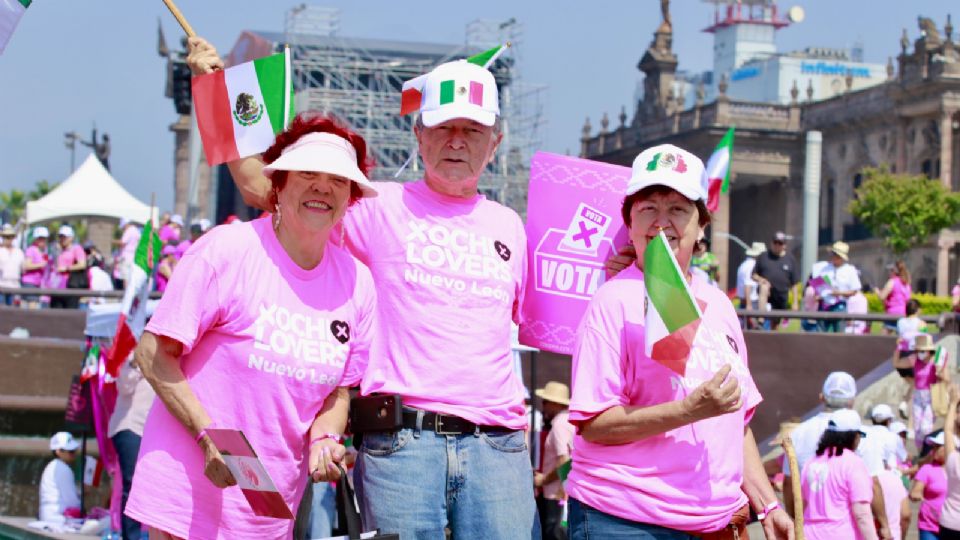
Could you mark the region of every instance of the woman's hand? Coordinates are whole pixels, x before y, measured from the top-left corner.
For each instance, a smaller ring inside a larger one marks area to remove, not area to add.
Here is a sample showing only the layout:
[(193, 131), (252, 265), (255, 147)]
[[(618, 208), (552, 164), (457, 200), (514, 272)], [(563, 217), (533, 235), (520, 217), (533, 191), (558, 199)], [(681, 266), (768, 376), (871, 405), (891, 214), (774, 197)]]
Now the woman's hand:
[(336, 464), (343, 462), (346, 452), (346, 448), (331, 438), (320, 440), (312, 445), (309, 450), (309, 465), (310, 477), (313, 482), (333, 482), (339, 480), (341, 476), (340, 471)]
[(188, 40), (188, 53), (186, 61), (191, 71), (194, 76), (210, 73), (224, 68), (224, 64), (213, 45), (201, 37), (190, 37)]
[(236, 480), (228, 467), (219, 451), (208, 437), (203, 437), (201, 444), (205, 457), (204, 475), (217, 487), (222, 488), (233, 486), (237, 484)]
[(690, 394), (683, 399), (682, 404), (688, 415), (696, 421), (737, 411), (742, 406), (740, 385), (736, 376), (727, 378), (731, 371), (731, 366), (728, 364), (723, 367), (708, 381), (700, 385)]
[(771, 512), (761, 523), (763, 528), (764, 535), (767, 540), (794, 540), (795, 536), (794, 524), (785, 510), (781, 508), (777, 508)]

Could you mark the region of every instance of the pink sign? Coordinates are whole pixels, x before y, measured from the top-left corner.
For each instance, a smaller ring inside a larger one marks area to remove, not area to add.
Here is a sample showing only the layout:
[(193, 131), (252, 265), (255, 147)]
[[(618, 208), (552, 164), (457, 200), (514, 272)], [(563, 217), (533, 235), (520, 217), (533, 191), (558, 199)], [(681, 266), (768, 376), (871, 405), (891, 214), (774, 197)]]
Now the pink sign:
[(628, 242), (620, 211), (631, 168), (542, 152), (537, 152), (531, 162), (526, 231), (528, 239), (529, 267), (527, 288), (523, 306), (524, 322), (520, 329), (520, 342), (529, 346), (561, 354), (572, 354), (578, 325), (588, 302), (605, 277), (603, 263), (611, 254)]

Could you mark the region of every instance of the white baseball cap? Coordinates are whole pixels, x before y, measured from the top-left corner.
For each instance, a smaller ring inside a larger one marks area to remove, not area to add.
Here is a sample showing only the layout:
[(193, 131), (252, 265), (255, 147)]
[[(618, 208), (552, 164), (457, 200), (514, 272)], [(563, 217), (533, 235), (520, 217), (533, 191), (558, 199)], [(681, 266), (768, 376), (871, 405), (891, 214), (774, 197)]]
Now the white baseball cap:
[(500, 113), (498, 88), (492, 73), (487, 69), (464, 60), (459, 60), (442, 64), (426, 74), (421, 91), (421, 119), (424, 126), (432, 127), (453, 119), (462, 118), (473, 120), (486, 126), (493, 126)]
[(170, 219), (170, 223), (172, 223), (178, 225), (181, 227), (185, 226), (184, 225), (184, 221), (181, 215), (177, 214), (173, 214)]
[(631, 178), (629, 179), (625, 195), (630, 196), (650, 186), (664, 186), (675, 190), (692, 201), (706, 200), (707, 195), (703, 188), (702, 179), (704, 172), (703, 162), (697, 157), (689, 152), (673, 145), (665, 144), (649, 148), (640, 153), (633, 162)]
[(266, 176), (272, 178), (273, 172), (278, 170), (323, 172), (347, 178), (359, 185), (364, 197), (374, 197), (378, 194), (370, 181), (362, 172), (359, 167), (355, 148), (349, 141), (335, 134), (324, 132), (312, 132), (304, 135), (282, 150), (281, 155), (271, 163), (266, 165), (263, 170)]
[(68, 225), (62, 225), (58, 231), (58, 236), (73, 237), (76, 236), (72, 227)]
[(896, 421), (889, 424), (888, 429), (893, 433), (899, 435), (908, 432), (907, 425), (900, 421)]
[[(925, 438), (927, 442), (934, 445), (943, 446), (945, 443), (945, 431), (941, 431), (935, 436)], [(954, 436), (955, 447), (956, 446), (960, 447), (960, 438)]]
[(875, 405), (871, 411), (871, 418), (876, 422), (883, 421), (894, 418), (894, 414), (891, 407), (886, 404), (882, 403)]
[(50, 442), (50, 450), (53, 451), (60, 450), (73, 451), (77, 449), (80, 445), (79, 441), (76, 440), (71, 433), (65, 432), (58, 432), (51, 437)]
[(863, 436), (867, 435), (862, 429), (861, 419), (858, 413), (852, 409), (839, 409), (830, 415), (826, 431), (841, 432), (858, 431)]
[(852, 399), (856, 397), (856, 382), (850, 373), (838, 371), (829, 374), (823, 384), (822, 391), (824, 398), (847, 399)]
[(44, 226), (38, 226), (33, 229), (32, 236), (33, 239), (40, 238), (49, 238), (49, 230)]
[(198, 222), (199, 225), (202, 231), (206, 232), (207, 231), (211, 228), (212, 224), (212, 223), (209, 219), (205, 218), (201, 218)]

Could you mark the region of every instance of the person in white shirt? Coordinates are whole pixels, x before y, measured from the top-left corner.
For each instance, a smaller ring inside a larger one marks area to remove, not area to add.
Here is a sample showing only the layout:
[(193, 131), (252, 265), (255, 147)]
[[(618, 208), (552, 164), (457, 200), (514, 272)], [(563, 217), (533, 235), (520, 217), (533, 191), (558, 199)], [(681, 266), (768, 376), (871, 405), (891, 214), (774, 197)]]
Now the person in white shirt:
[[(759, 309), (759, 289), (758, 284), (752, 277), (757, 257), (767, 249), (763, 242), (753, 242), (750, 248), (747, 249), (745, 253), (746, 258), (739, 266), (737, 272), (736, 292), (743, 308), (748, 309)], [(751, 327), (748, 321), (748, 327)]]
[[(11, 224), (5, 224), (0, 231), (0, 287), (19, 288), (24, 257), (24, 253), (20, 248), (15, 245), (14, 240), (16, 236), (16, 230)], [(13, 304), (14, 294), (0, 294), (0, 300), (4, 304), (9, 306)]]
[(65, 523), (64, 511), (70, 508), (77, 508), (81, 505), (73, 470), (71, 466), (76, 459), (76, 452), (80, 444), (69, 432), (58, 432), (50, 438), (50, 449), (55, 457), (45, 468), (41, 476), (40, 485), (40, 496), (39, 517), (40, 521), (55, 523)]
[[(820, 297), (820, 311), (833, 312), (844, 312), (847, 308), (847, 300), (861, 290), (862, 286), (857, 268), (849, 263), (849, 245), (839, 240), (831, 246), (831, 256), (829, 262), (818, 275), (826, 277), (829, 281), (831, 288)], [(837, 332), (840, 327), (840, 321), (822, 321), (821, 326), (823, 331)]]

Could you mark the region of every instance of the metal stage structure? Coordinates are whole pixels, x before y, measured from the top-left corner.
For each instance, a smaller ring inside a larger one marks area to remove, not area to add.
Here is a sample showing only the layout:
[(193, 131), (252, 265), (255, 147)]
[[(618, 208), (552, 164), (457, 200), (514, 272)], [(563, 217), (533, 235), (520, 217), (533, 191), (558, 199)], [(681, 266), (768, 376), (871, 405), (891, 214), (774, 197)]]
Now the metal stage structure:
[[(346, 37), (341, 35), (340, 12), (335, 8), (301, 5), (287, 11), (283, 33), (243, 32), (228, 59), (230, 65), (282, 50), (285, 43), (291, 47), (297, 111), (313, 110), (332, 114), (343, 120), (365, 137), (376, 164), (375, 178), (391, 179), (417, 148), (412, 129), (415, 115), (399, 116), (401, 87), (404, 81), (423, 74), (443, 62), (471, 55), (498, 44), (509, 42), (513, 46), (490, 67), (500, 87), (503, 140), (495, 160), (481, 178), (480, 189), (489, 198), (500, 202), (525, 215), (530, 156), (540, 147), (545, 126), (544, 111), (546, 86), (526, 83), (522, 77), (521, 63), (523, 26), (514, 19), (503, 21), (478, 20), (468, 23), (463, 44), (441, 44)], [(398, 178), (404, 182), (420, 178), (423, 170), (416, 158)]]

